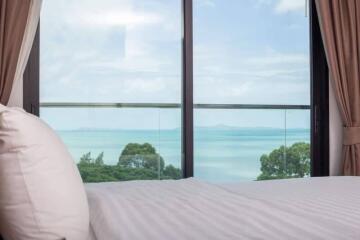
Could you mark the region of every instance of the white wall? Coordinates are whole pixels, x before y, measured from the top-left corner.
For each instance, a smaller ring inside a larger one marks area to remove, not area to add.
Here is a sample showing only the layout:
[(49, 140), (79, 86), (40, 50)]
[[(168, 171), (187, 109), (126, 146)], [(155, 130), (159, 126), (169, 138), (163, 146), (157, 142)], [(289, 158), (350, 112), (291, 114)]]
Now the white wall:
[(330, 127), (329, 131), (330, 157), (330, 175), (341, 175), (341, 156), (342, 152), (343, 130), (343, 126), (342, 121), (338, 107), (336, 101), (333, 89), (330, 80), (329, 89), (329, 121)]

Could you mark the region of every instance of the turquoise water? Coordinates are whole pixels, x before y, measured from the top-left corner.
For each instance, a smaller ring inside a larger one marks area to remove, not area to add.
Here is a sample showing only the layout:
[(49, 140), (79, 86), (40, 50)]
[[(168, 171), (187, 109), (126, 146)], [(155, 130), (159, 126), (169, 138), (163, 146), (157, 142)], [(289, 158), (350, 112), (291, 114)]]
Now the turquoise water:
[[(287, 129), (286, 134), (283, 129), (261, 128), (226, 129), (200, 128), (195, 130), (194, 153), (194, 171), (195, 177), (209, 181), (223, 182), (253, 180), (260, 174), (260, 158), (262, 154), (268, 153), (282, 145), (286, 144), (288, 146), (296, 142), (310, 142), (310, 129)], [(143, 143), (147, 142), (153, 145), (164, 159), (167, 164), (172, 164), (177, 167), (181, 167), (181, 134), (179, 129), (171, 130), (91, 130), (87, 130), (62, 131), (58, 131), (76, 161), (78, 161), (84, 153), (91, 152), (93, 157), (96, 157), (99, 153), (104, 152), (104, 160), (106, 164), (116, 164), (123, 148), (129, 143)]]

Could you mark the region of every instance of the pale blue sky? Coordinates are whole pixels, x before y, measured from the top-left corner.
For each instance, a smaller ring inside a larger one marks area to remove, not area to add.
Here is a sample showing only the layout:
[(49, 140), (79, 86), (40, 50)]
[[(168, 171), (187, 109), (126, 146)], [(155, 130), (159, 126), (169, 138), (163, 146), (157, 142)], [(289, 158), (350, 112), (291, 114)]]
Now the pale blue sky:
[[(158, 102), (179, 103), (181, 94), (181, 4), (179, 0), (45, 0), (42, 11), (41, 24), (41, 102)], [(194, 103), (294, 104), (309, 104), (310, 99), (308, 18), (305, 17), (305, 0), (194, 0)], [(150, 129), (180, 127), (180, 110), (141, 110), (123, 109), (83, 110), (52, 109), (41, 111), (41, 116), (57, 129), (96, 128)], [(228, 111), (196, 110), (195, 115), (195, 126), (209, 126), (222, 124), (241, 127), (284, 127), (284, 112), (276, 110), (248, 110)], [(302, 111), (288, 111), (288, 127), (309, 127), (309, 113)]]

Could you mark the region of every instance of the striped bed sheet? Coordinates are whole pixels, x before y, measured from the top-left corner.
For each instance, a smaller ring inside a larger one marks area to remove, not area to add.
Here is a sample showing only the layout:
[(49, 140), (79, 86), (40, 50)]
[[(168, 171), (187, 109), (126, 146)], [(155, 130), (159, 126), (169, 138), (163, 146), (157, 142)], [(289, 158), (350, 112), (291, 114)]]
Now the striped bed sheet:
[(86, 189), (90, 206), (91, 225), (93, 230), (94, 240), (170, 240), (186, 240), (193, 239), (200, 240), (253, 239), (360, 239), (360, 177), (328, 177), (324, 178), (313, 178), (251, 182), (232, 184), (213, 184), (200, 181), (193, 178), (180, 180), (145, 181), (87, 184)]

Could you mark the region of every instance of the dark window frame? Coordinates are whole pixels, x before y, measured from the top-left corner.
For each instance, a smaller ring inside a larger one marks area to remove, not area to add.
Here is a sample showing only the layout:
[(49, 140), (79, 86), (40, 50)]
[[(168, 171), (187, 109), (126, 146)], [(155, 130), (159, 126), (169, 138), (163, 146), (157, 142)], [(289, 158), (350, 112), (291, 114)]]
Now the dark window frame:
[[(310, 48), (311, 92), (311, 176), (329, 176), (329, 95), (328, 91), (329, 85), (329, 76), (327, 63), (323, 44), (314, 0), (310, 0), (309, 22), (310, 26)], [(182, 46), (183, 44), (182, 69), (183, 74), (182, 81), (182, 164), (183, 178), (194, 177), (194, 132), (193, 113), (194, 109), (193, 96), (193, 0), (182, 0), (183, 21), (183, 33)], [(40, 56), (40, 27), (38, 27), (34, 43), (24, 75), (23, 104), (26, 111), (38, 116), (40, 107), (39, 96), (39, 74), (40, 64), (39, 60)]]
[(311, 83), (311, 160), (311, 176), (329, 176), (329, 96), (329, 71), (319, 23), (318, 18), (315, 0), (310, 0), (310, 61)]
[(30, 53), (28, 62), (24, 72), (23, 79), (23, 106), (24, 110), (37, 116), (39, 116), (40, 104), (40, 97), (39, 93), (40, 91), (40, 74), (39, 76), (40, 70), (40, 23), (38, 25), (35, 36), (33, 45)]
[(193, 112), (194, 107), (193, 102), (193, 0), (183, 0), (183, 57), (183, 63), (182, 98), (182, 163), (183, 177), (185, 178), (194, 176), (194, 135)]

